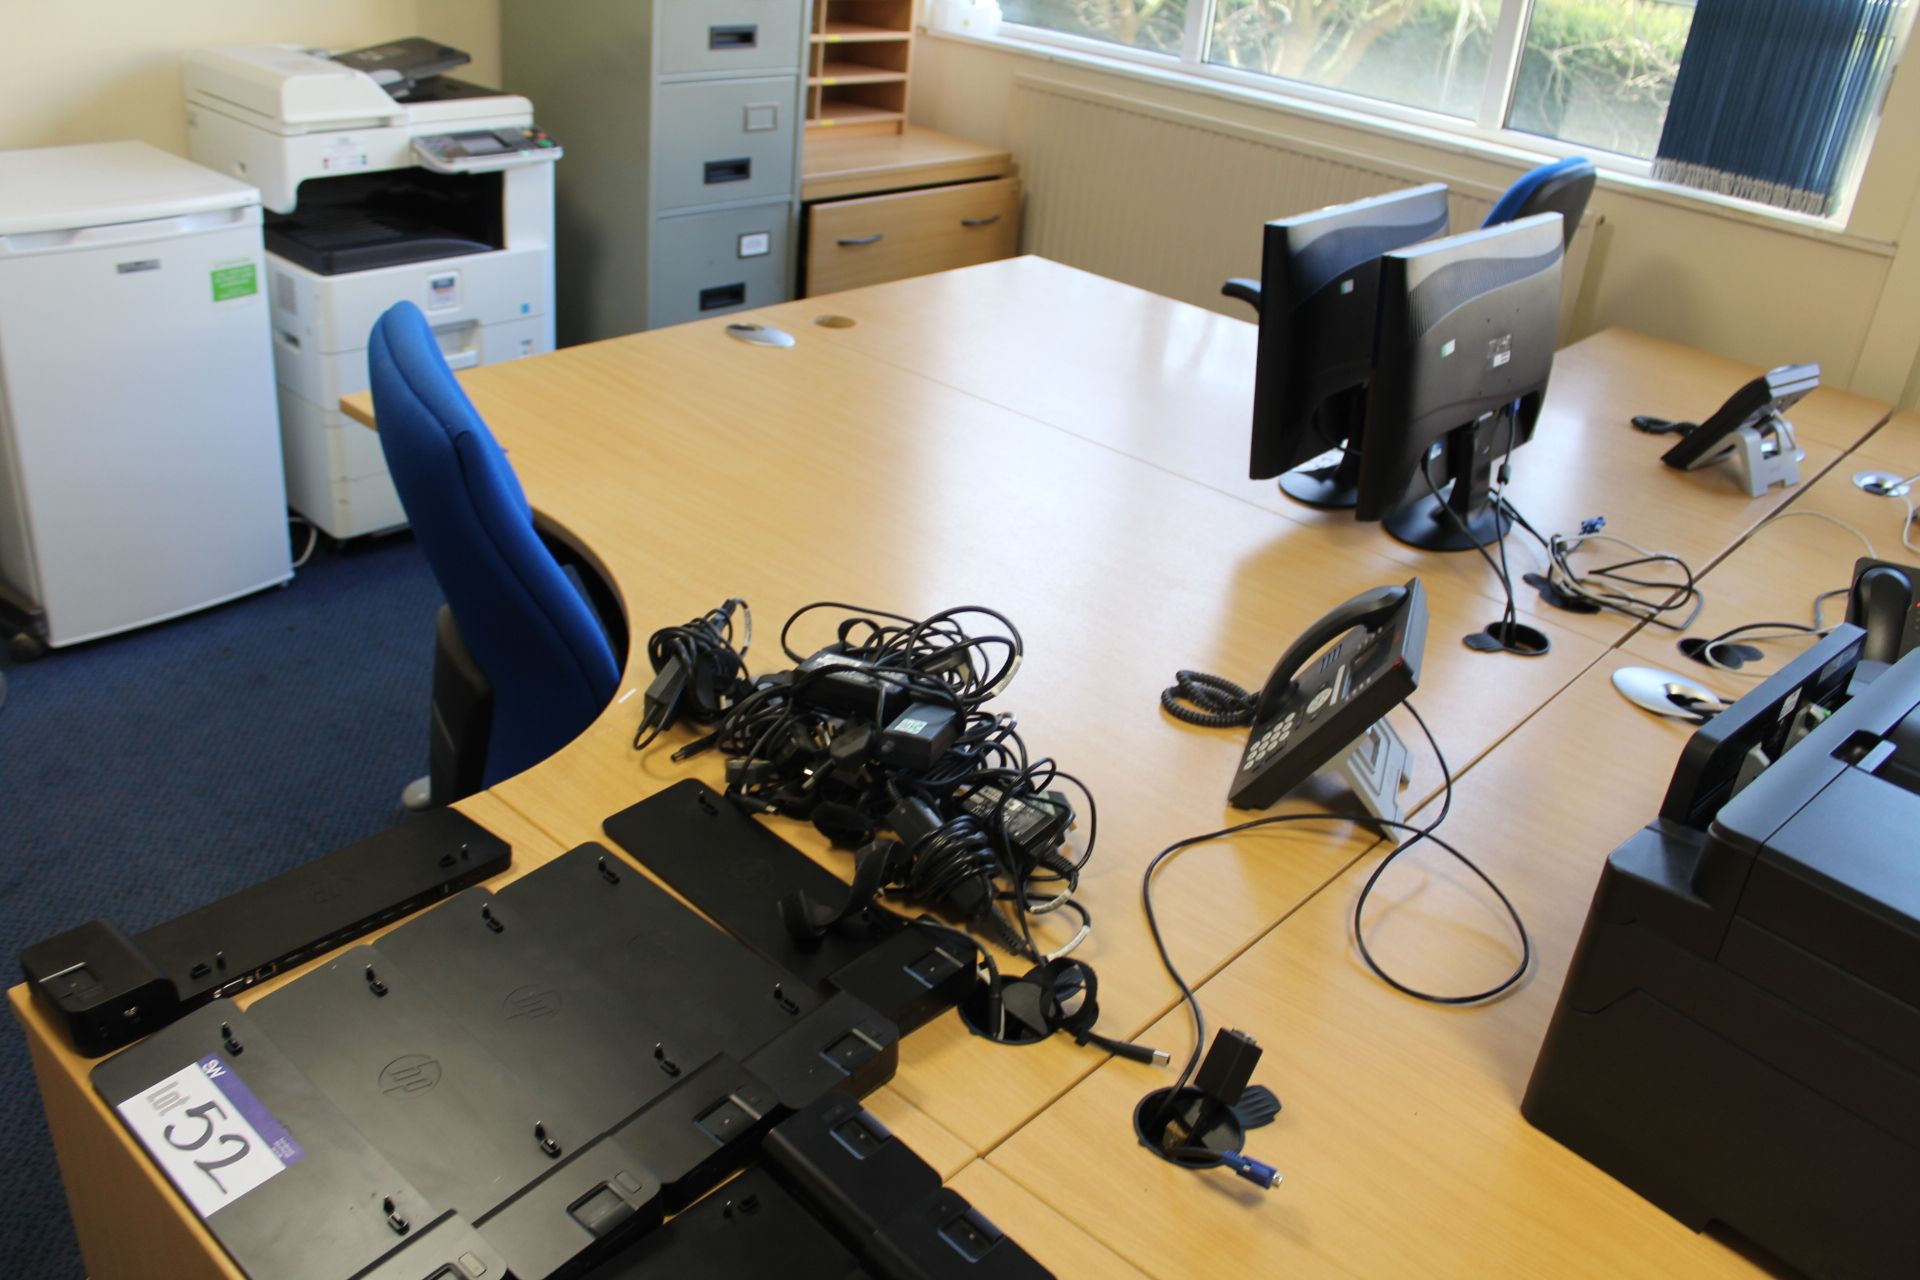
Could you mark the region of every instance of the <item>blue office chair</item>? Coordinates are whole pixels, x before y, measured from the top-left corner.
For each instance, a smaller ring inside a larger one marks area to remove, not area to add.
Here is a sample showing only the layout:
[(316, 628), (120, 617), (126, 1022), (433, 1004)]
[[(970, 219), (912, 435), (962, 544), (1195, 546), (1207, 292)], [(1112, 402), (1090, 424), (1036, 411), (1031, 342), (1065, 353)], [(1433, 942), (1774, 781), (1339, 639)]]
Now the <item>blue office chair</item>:
[(382, 448), (401, 502), (446, 600), (437, 626), (430, 785), (408, 787), (407, 805), (443, 804), (526, 769), (577, 736), (609, 702), (620, 678), (616, 648), (601, 620), (619, 616), (603, 583), (598, 612), (588, 601), (598, 575), (570, 576), (536, 530), (532, 512), (509, 461), (453, 377), (424, 316), (412, 302), (399, 302), (376, 322), (369, 345), (371, 388)]
[(1567, 157), (1538, 167), (1524, 174), (1512, 184), (1496, 203), (1483, 223), (1485, 228), (1541, 213), (1558, 212), (1563, 216), (1563, 246), (1569, 244), (1583, 214), (1596, 182), (1596, 171), (1591, 161), (1583, 157)]

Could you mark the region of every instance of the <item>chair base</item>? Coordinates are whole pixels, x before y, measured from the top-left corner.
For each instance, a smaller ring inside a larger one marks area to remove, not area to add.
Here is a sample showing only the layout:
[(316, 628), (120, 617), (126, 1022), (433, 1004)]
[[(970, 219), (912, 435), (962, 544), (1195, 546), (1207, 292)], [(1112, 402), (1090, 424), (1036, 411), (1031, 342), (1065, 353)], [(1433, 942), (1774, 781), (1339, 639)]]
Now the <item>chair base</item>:
[(401, 798), (403, 807), (410, 813), (422, 813), (433, 807), (433, 799), (430, 775), (423, 775), (409, 783), (403, 790)]
[(489, 681), (467, 649), (451, 609), (443, 604), (437, 614), (432, 691), (429, 775), (409, 786), (402, 796), (409, 809), (415, 808), (410, 798), (424, 782), (424, 805), (441, 807), (483, 789), (492, 719), (493, 697)]

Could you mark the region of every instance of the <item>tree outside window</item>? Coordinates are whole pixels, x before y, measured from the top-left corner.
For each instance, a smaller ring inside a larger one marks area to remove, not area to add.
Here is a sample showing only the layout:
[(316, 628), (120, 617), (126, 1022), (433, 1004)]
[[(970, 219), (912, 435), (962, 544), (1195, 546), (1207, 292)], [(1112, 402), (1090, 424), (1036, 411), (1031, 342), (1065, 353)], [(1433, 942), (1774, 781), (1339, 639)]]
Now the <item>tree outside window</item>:
[[(1205, 63), (1264, 76), (1297, 81), (1472, 120), (1481, 114), (1503, 4), (1522, 5), (1527, 0), (1190, 0), (1199, 13)], [(1493, 124), (1644, 158), (1653, 155), (1692, 17), (1693, 0), (1533, 0), (1506, 119)], [(1189, 12), (1189, 0), (1001, 0), (1004, 20), (1178, 57)]]
[(1115, 43), (1146, 51), (1177, 54), (1181, 47), (1187, 11), (1187, 0), (1001, 0), (1002, 19), (1006, 21)]
[(1644, 158), (1654, 155), (1693, 17), (1693, 0), (1535, 0), (1508, 118), (1510, 128)]

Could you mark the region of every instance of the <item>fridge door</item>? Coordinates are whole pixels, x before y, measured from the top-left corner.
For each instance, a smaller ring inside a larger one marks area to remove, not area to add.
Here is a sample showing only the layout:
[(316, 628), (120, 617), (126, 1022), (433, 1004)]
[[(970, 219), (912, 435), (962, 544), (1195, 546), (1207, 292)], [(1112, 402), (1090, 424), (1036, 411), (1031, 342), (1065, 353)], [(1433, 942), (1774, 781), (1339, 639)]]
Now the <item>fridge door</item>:
[(258, 208), (247, 207), (75, 230), (0, 237), (0, 387), (14, 492), (0, 498), (21, 505), (23, 520), (0, 519), (0, 537), (22, 522), (31, 545), (33, 581), (8, 583), (41, 607), (52, 645), (74, 643), (187, 613), (283, 581), (291, 576)]

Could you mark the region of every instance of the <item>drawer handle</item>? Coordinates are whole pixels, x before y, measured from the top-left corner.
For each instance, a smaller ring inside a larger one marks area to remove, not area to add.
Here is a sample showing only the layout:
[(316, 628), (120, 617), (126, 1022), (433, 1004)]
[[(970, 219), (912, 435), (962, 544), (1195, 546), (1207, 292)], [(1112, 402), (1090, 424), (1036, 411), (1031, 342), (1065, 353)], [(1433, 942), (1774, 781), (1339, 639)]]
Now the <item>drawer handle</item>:
[(751, 49), (757, 46), (757, 24), (740, 25), (718, 25), (709, 27), (709, 49), (716, 50)]
[(746, 300), (746, 287), (743, 282), (706, 288), (700, 291), (698, 297), (699, 309), (703, 312), (728, 308), (743, 305)]
[(839, 247), (854, 247), (874, 244), (884, 239), (884, 233), (875, 233), (869, 236), (858, 238), (843, 238), (836, 241)]
[(704, 166), (704, 182), (709, 185), (730, 182), (747, 181), (751, 179), (751, 157), (706, 162)]
[(1001, 215), (995, 214), (986, 217), (962, 219), (961, 226), (970, 228), (988, 226), (1000, 221)]

